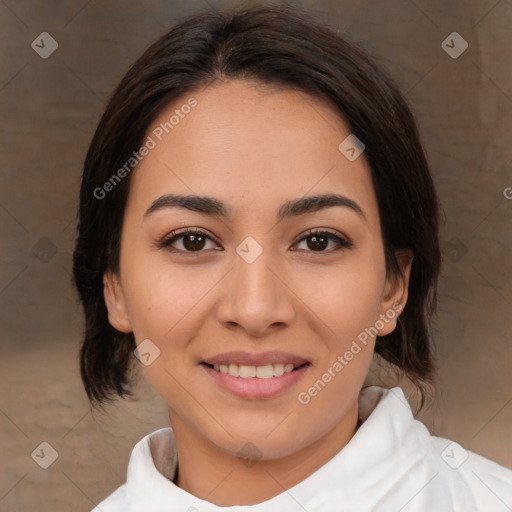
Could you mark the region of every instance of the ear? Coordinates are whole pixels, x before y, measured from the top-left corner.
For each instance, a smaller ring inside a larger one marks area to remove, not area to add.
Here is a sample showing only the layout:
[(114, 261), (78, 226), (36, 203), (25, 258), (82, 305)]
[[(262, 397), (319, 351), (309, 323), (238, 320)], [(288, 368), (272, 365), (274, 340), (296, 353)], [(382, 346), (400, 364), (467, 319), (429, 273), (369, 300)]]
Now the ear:
[(378, 329), (378, 336), (383, 336), (389, 334), (396, 328), (397, 320), (405, 307), (408, 296), (408, 289), (413, 258), (413, 250), (405, 249), (396, 252), (396, 255), (400, 269), (402, 275), (391, 275), (387, 277), (380, 310), (380, 317), (381, 321), (376, 324), (384, 326)]
[(103, 278), (105, 303), (108, 311), (108, 318), (111, 325), (120, 332), (128, 333), (133, 332), (127, 311), (126, 304), (123, 292), (117, 276), (114, 272), (109, 271), (104, 274)]

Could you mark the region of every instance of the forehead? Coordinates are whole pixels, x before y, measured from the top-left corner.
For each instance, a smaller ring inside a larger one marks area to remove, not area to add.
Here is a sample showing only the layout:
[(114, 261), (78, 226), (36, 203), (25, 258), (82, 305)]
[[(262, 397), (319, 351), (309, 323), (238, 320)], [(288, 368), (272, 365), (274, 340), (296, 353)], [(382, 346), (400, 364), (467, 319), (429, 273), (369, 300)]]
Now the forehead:
[(335, 192), (344, 194), (363, 204), (365, 209), (375, 209), (375, 199), (368, 165), (363, 155), (351, 162), (338, 147), (351, 134), (348, 126), (331, 106), (303, 92), (244, 81), (227, 81), (183, 96), (164, 109), (146, 132), (155, 145), (137, 166), (132, 177), (130, 201), (141, 208), (146, 207), (159, 195), (166, 193), (196, 194), (216, 197), (243, 210), (250, 205), (253, 212), (274, 202), (279, 204), (288, 199), (306, 195)]

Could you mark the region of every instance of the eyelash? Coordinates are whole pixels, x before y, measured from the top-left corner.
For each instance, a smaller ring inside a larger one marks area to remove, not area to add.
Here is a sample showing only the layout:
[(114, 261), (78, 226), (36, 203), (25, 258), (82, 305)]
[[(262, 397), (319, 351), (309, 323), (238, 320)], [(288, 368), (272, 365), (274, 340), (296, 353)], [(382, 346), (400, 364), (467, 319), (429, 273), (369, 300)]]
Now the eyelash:
[[(186, 251), (179, 249), (172, 248), (171, 244), (177, 240), (187, 235), (199, 235), (215, 242), (207, 233), (199, 229), (191, 228), (186, 228), (182, 230), (177, 230), (172, 232), (157, 244), (160, 249), (165, 249), (171, 252), (197, 256), (198, 256), (206, 250), (190, 251)], [(322, 230), (318, 230), (312, 229), (305, 233), (294, 245), (296, 245), (301, 242), (312, 236), (322, 236), (337, 242), (338, 248), (333, 251), (317, 251), (307, 250), (307, 252), (322, 254), (330, 254), (338, 251), (342, 249), (351, 249), (354, 244), (337, 231), (333, 232)]]

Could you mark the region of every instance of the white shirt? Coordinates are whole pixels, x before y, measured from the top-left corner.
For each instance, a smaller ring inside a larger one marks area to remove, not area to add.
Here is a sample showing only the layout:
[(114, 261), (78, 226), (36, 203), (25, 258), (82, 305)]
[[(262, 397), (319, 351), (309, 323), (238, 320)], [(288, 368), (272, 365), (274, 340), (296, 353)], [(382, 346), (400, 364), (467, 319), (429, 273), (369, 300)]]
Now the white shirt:
[[(358, 512), (366, 511), (379, 512), (512, 512), (512, 471), (488, 459), (466, 450), (456, 443), (432, 435), (422, 423), (414, 419), (409, 405), (400, 387), (389, 389), (374, 386), (362, 389), (359, 401), (359, 416), (363, 422), (347, 445), (323, 466), (295, 486), (269, 500), (256, 505), (223, 507), (204, 501), (176, 486), (173, 482), (178, 460), (174, 436), (170, 427), (160, 429), (145, 437), (134, 446), (128, 466), (127, 481), (95, 508), (92, 512)], [(156, 458), (151, 456), (150, 441)]]

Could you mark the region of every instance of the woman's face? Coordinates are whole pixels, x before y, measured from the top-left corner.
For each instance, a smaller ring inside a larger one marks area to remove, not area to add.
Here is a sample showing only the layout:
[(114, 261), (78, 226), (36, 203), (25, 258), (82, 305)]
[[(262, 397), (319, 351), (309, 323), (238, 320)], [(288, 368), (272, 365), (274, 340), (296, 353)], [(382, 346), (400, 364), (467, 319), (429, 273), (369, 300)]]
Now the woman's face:
[[(351, 133), (333, 109), (304, 93), (230, 80), (189, 95), (165, 109), (147, 132), (154, 144), (133, 171), (122, 233), (119, 276), (105, 275), (105, 295), (111, 324), (122, 332), (134, 332), (148, 380), (168, 404), (171, 423), (176, 432), (189, 432), (227, 453), (236, 454), (250, 441), (264, 459), (283, 457), (320, 440), (326, 435), (357, 421), (357, 399), (372, 358), (376, 331), (382, 336), (395, 329), (398, 303), (405, 303), (407, 282), (387, 279), (377, 203), (364, 153), (354, 160), (349, 141), (338, 147)], [(170, 196), (189, 196), (178, 205)], [(182, 235), (186, 228), (195, 233)]]

